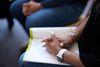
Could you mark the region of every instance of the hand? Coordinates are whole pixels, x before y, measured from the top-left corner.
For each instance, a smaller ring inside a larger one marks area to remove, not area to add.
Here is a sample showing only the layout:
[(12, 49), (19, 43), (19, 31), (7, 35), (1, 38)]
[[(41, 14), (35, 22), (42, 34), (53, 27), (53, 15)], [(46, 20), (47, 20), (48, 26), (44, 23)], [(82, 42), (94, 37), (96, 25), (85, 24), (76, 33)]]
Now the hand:
[(52, 53), (53, 55), (57, 55), (57, 54), (61, 48), (59, 45), (60, 43), (58, 39), (57, 39), (55, 35), (52, 35), (51, 38), (44, 39), (42, 42), (45, 42), (47, 44), (45, 46), (48, 52)]
[(57, 38), (61, 44), (60, 43), (60, 47), (64, 48), (69, 49), (71, 46), (75, 41), (74, 37), (69, 35), (70, 36), (68, 36), (65, 38)]
[(29, 1), (31, 2), (25, 3), (23, 5), (23, 14), (26, 16), (31, 15), (31, 13), (35, 12), (41, 9), (42, 8), (41, 4), (33, 1)]

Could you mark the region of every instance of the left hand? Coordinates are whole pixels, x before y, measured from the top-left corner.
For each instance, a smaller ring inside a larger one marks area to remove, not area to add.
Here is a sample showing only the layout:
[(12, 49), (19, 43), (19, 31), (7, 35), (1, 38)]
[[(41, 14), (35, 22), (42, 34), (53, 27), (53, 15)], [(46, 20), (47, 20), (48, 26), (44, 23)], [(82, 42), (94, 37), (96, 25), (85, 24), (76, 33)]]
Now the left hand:
[(57, 54), (61, 48), (59, 44), (60, 44), (59, 40), (54, 36), (56, 35), (52, 35), (51, 38), (46, 39), (41, 42), (45, 42), (46, 44), (46, 46), (45, 46), (48, 52), (52, 53), (53, 55), (57, 55)]

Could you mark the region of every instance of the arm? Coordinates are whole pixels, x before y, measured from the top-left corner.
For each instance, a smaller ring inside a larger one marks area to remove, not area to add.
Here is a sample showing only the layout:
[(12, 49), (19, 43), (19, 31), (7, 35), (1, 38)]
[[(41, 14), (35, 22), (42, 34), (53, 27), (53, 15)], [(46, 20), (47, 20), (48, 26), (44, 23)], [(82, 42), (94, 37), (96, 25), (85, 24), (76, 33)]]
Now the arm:
[(79, 55), (79, 54), (74, 53), (70, 51), (66, 51), (63, 55), (63, 62), (70, 64), (75, 67), (85, 67), (81, 61)]
[[(85, 19), (81, 21), (80, 25), (77, 26), (75, 30), (71, 32), (71, 34), (69, 32), (69, 35), (64, 38), (59, 38), (59, 41), (63, 43), (63, 46), (62, 44), (60, 45), (61, 47), (69, 49), (74, 42), (78, 39), (81, 34), (81, 33), (83, 30), (87, 22), (88, 18), (89, 17), (85, 18)], [(73, 36), (72, 34), (73, 33)], [(75, 35), (74, 36), (74, 34), (75, 34)]]
[(81, 33), (84, 28), (85, 25), (87, 21), (89, 16), (87, 17), (86, 17), (93, 4), (93, 0), (89, 0), (87, 3), (86, 7), (83, 12), (81, 16), (81, 18), (85, 18), (79, 21), (80, 23), (79, 25), (78, 23), (76, 30), (74, 31), (72, 31), (71, 35), (70, 35), (64, 39), (63, 40), (62, 38), (63, 44), (64, 42), (63, 47), (70, 47), (70, 45), (76, 41), (79, 37)]
[[(65, 52), (63, 58), (64, 56), (64, 62), (67, 63), (68, 63), (76, 67), (84, 67), (84, 65), (81, 61), (79, 55), (80, 54), (76, 54), (70, 51), (66, 51), (68, 52)], [(75, 31), (79, 32), (78, 33), (78, 35), (80, 35), (84, 28), (87, 22), (88, 18), (85, 19), (85, 20), (81, 22), (81, 24), (77, 27)], [(72, 36), (71, 38), (73, 39)]]
[[(77, 54), (67, 50), (68, 51), (65, 51), (62, 57), (63, 57), (63, 62), (70, 64), (75, 67), (84, 67), (84, 66), (80, 60), (79, 55)], [(58, 39), (55, 39), (57, 38), (53, 36), (53, 37), (50, 38), (52, 39), (44, 40), (44, 41), (46, 44), (45, 48), (46, 46), (47, 51), (56, 56), (57, 56), (58, 52), (62, 49), (59, 45), (60, 43)]]
[(86, 24), (89, 17), (90, 16), (87, 17), (81, 21), (80, 26), (79, 24), (75, 30), (77, 32), (78, 38), (81, 34), (81, 33), (83, 30)]

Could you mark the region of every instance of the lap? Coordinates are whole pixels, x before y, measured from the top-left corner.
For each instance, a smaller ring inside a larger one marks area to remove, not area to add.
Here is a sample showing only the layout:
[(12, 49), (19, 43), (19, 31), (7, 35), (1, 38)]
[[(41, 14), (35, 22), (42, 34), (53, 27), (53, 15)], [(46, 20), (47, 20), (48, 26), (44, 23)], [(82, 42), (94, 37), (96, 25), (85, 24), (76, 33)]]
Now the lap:
[(11, 7), (12, 6), (15, 8), (19, 8), (17, 10), (21, 9), (24, 2), (25, 3), (29, 1), (30, 0), (16, 0), (12, 3)]
[(73, 67), (71, 66), (66, 66), (60, 65), (48, 64), (41, 63), (31, 62), (27, 62), (23, 61), (24, 53), (20, 56), (19, 61), (19, 66), (22, 67), (42, 67), (40, 66), (45, 67)]
[(75, 8), (71, 6), (62, 6), (64, 7), (53, 8), (43, 9), (38, 11), (27, 17), (26, 25), (30, 25), (32, 27), (38, 27), (36, 26), (40, 27), (39, 26), (41, 27), (48, 26), (46, 27), (51, 26), (49, 27), (54, 26), (64, 26), (68, 23), (69, 25), (69, 23), (74, 21), (77, 20), (77, 19), (80, 15), (82, 11), (83, 8), (78, 7), (80, 8), (77, 7), (77, 9), (73, 9)]

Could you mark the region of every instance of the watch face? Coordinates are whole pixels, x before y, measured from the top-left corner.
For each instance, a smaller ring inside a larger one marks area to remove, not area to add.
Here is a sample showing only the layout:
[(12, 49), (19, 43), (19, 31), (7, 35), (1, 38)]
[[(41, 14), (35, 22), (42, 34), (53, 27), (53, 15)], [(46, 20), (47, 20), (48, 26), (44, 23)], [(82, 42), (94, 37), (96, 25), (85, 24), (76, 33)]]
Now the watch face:
[(61, 62), (63, 61), (62, 58), (61, 58), (57, 56), (57, 60)]

